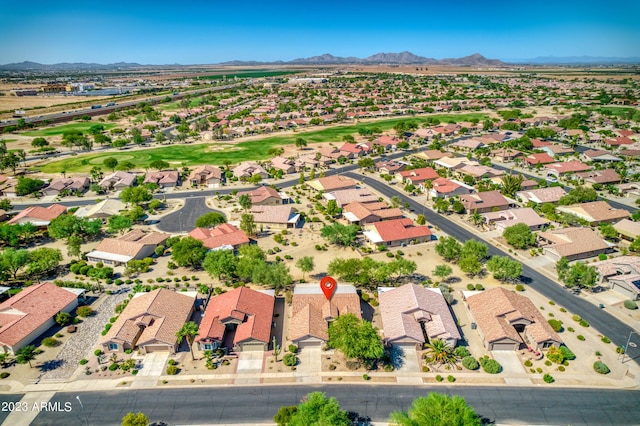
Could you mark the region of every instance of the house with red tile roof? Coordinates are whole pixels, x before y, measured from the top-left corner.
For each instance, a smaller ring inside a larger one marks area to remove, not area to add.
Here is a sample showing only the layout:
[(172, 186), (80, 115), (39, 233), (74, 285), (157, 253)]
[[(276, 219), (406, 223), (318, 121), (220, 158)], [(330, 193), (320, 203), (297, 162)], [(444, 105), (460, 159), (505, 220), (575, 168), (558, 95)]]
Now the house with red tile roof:
[(535, 153), (527, 156), (524, 159), (525, 162), (530, 165), (543, 164), (550, 164), (555, 162), (556, 160), (547, 153)]
[(78, 297), (81, 292), (57, 286), (49, 281), (27, 287), (7, 300), (0, 304), (0, 346), (4, 352), (13, 354), (36, 339), (55, 324), (55, 316), (60, 312), (71, 313), (78, 304)]
[(384, 340), (388, 344), (402, 347), (422, 349), (426, 336), (428, 340), (441, 339), (454, 348), (461, 337), (448, 305), (438, 288), (428, 288), (414, 284), (407, 284), (396, 288), (378, 288), (379, 302)]
[(146, 232), (139, 229), (135, 229), (117, 238), (104, 238), (93, 251), (87, 254), (87, 260), (91, 262), (101, 262), (106, 265), (115, 266), (126, 265), (127, 262), (134, 259), (140, 260), (146, 257), (151, 257), (154, 253), (156, 247), (166, 242), (170, 235), (156, 232)]
[(406, 169), (407, 165), (405, 162), (401, 162), (392, 160), (393, 161), (380, 161), (375, 163), (375, 167), (376, 171), (382, 174), (394, 175), (398, 172), (402, 172)]
[(250, 197), (252, 205), (280, 205), (284, 203), (284, 199), (278, 191), (271, 187), (267, 186), (262, 186), (253, 190), (240, 192), (236, 195), (240, 196), (243, 195), (247, 195)]
[(205, 228), (196, 228), (190, 232), (188, 235), (200, 241), (202, 241), (204, 246), (212, 250), (225, 249), (236, 250), (242, 245), (249, 244), (250, 240), (245, 232), (228, 223), (224, 223), (214, 228), (209, 229)]
[(209, 165), (202, 165), (193, 170), (190, 174), (188, 179), (193, 186), (205, 185), (210, 188), (214, 188), (220, 186), (224, 181), (224, 174), (220, 168), (215, 166)]
[(427, 226), (416, 226), (410, 218), (389, 220), (367, 224), (364, 228), (363, 234), (370, 244), (374, 246), (383, 245), (391, 247), (403, 245), (414, 244), (431, 241), (432, 235), (430, 228)]
[(518, 209), (511, 209), (495, 212), (488, 212), (482, 214), (487, 224), (493, 226), (501, 233), (503, 233), (505, 229), (516, 224), (523, 223), (528, 226), (531, 231), (537, 231), (547, 226), (551, 222), (539, 216), (535, 210), (531, 208), (520, 208)]
[(375, 145), (382, 146), (385, 150), (386, 151), (393, 151), (397, 148), (397, 144), (401, 142), (401, 140), (387, 135), (382, 135), (373, 141), (374, 146)]
[(606, 185), (609, 184), (616, 184), (621, 182), (621, 178), (615, 169), (604, 169), (600, 170), (593, 170), (585, 172), (577, 173), (576, 174), (579, 178), (583, 179), (585, 183)]
[(168, 352), (173, 355), (179, 349), (176, 334), (190, 318), (194, 310), (195, 293), (175, 292), (171, 290), (161, 288), (147, 293), (136, 293), (119, 316), (100, 343), (105, 353), (120, 353), (137, 349), (143, 354), (154, 352)]
[(403, 217), (402, 209), (396, 208), (388, 208), (385, 203), (368, 203), (364, 204), (359, 202), (353, 202), (343, 207), (342, 216), (352, 224), (362, 226), (368, 223), (377, 222), (384, 220), (388, 220), (399, 219)]
[(352, 314), (361, 319), (360, 299), (354, 286), (339, 282), (331, 298), (328, 301), (317, 283), (307, 284), (297, 284), (294, 288), (291, 307), (291, 316), (289, 324), (288, 338), (302, 350), (308, 347), (319, 347), (328, 341), (328, 324), (340, 315), (347, 314)]
[(447, 198), (461, 195), (474, 193), (476, 189), (471, 186), (459, 181), (440, 177), (432, 181), (432, 187), (429, 192), (432, 198)]
[(357, 182), (353, 179), (345, 176), (339, 175), (334, 175), (330, 176), (324, 177), (305, 182), (308, 186), (317, 191), (322, 191), (326, 192), (331, 191), (354, 188), (357, 186)]
[(377, 203), (380, 197), (367, 188), (352, 188), (354, 189), (349, 189), (327, 192), (323, 193), (323, 197), (326, 201), (335, 200), (338, 207), (342, 208), (351, 203), (356, 202), (369, 204), (370, 203)]
[(631, 145), (635, 142), (633, 140), (627, 137), (617, 137), (614, 139), (606, 139), (604, 140), (604, 144), (611, 146), (616, 146), (618, 147), (624, 145)]
[(501, 287), (479, 292), (474, 292), (470, 295), (465, 294), (466, 304), (481, 335), (483, 344), (487, 350), (519, 350), (528, 347), (538, 351), (547, 349), (552, 346), (559, 347), (563, 342), (556, 332), (552, 329), (545, 318), (528, 298)]
[(231, 291), (213, 297), (209, 302), (199, 327), (199, 331), (195, 340), (200, 350), (215, 350), (219, 348), (224, 348), (229, 352), (238, 352), (254, 350), (267, 350), (270, 343), (275, 299), (273, 295), (267, 292), (253, 290), (246, 287), (239, 287)]
[(77, 177), (73, 178), (56, 178), (51, 181), (48, 186), (42, 189), (42, 194), (46, 196), (57, 196), (65, 192), (72, 194), (78, 192), (85, 192), (89, 188), (90, 184), (89, 178), (85, 177)]
[(339, 151), (348, 158), (357, 158), (366, 155), (370, 149), (367, 145), (363, 144), (344, 143), (343, 145), (339, 147)]
[(168, 171), (147, 172), (145, 176), (144, 183), (152, 183), (156, 184), (161, 188), (172, 188), (180, 185), (180, 172), (173, 170)]
[(29, 207), (19, 213), (7, 222), (12, 225), (30, 223), (39, 228), (47, 227), (51, 221), (62, 215), (67, 211), (67, 207), (59, 204), (53, 204), (47, 207), (35, 206)]
[(485, 213), (495, 211), (505, 210), (509, 208), (509, 201), (497, 190), (495, 191), (491, 191), (460, 195), (460, 200), (467, 212), (471, 213), (475, 212), (480, 213)]
[(430, 181), (439, 178), (439, 176), (435, 170), (429, 166), (425, 168), (421, 168), (401, 171), (395, 175), (396, 181), (407, 184), (412, 184), (415, 186), (421, 186), (425, 181), (430, 180)]
[(565, 174), (570, 173), (574, 173), (586, 171), (591, 169), (591, 167), (577, 160), (562, 162), (552, 164), (548, 164), (544, 166), (550, 176), (551, 175), (558, 177)]

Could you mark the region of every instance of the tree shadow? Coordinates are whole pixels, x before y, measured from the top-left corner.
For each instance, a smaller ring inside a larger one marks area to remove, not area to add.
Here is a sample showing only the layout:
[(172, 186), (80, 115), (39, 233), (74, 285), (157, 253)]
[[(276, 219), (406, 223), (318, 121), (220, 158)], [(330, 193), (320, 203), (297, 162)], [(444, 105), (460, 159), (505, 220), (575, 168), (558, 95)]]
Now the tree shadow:
[(405, 363), (405, 354), (404, 350), (400, 347), (395, 345), (390, 348), (389, 353), (390, 358), (392, 364), (396, 370), (400, 369)]
[(361, 426), (367, 426), (372, 425), (370, 416), (362, 416), (358, 413), (353, 411), (349, 411), (347, 414), (348, 417), (351, 422), (351, 424)]
[(47, 372), (55, 370), (61, 367), (65, 364), (65, 360), (55, 359), (53, 360), (49, 360), (42, 363), (38, 365), (39, 370), (44, 373), (45, 372)]

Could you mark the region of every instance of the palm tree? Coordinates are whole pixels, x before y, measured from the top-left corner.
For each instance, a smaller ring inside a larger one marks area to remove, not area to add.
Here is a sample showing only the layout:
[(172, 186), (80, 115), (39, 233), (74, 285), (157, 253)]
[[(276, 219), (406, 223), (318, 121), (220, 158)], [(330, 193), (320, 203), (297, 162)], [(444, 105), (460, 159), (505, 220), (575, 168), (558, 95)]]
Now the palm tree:
[(517, 191), (521, 191), (521, 185), (524, 180), (523, 175), (519, 174), (514, 176), (510, 174), (502, 177), (502, 187), (504, 194), (513, 197)]
[(474, 210), (473, 214), (469, 215), (469, 218), (473, 224), (477, 226), (479, 225), (484, 221), (484, 217), (479, 213), (478, 214), (477, 210), (478, 209)]
[(189, 348), (192, 356), (192, 360), (196, 360), (193, 351), (193, 342), (195, 338), (198, 334), (198, 326), (194, 321), (189, 321), (183, 325), (181, 329), (176, 333), (177, 340), (179, 345), (182, 341), (185, 337)]
[(434, 339), (429, 343), (425, 344), (425, 358), (427, 358), (429, 364), (450, 365), (455, 365), (458, 357), (454, 354), (453, 347), (443, 340), (439, 339)]
[(427, 201), (429, 201), (430, 193), (430, 192), (433, 187), (433, 182), (430, 180), (426, 180), (423, 184), (424, 189), (425, 187), (425, 191), (427, 194)]
[(31, 361), (35, 359), (36, 355), (36, 347), (32, 345), (28, 345), (16, 352), (16, 361), (20, 364), (24, 364), (28, 363), (31, 368), (33, 367)]

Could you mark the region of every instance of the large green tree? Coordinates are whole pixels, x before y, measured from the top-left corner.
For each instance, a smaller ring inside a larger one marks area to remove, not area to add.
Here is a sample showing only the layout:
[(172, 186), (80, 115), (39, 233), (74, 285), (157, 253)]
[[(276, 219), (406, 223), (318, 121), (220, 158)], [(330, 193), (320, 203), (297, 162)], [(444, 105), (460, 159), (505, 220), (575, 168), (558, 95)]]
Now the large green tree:
[(462, 249), (462, 245), (453, 237), (441, 237), (439, 242), (435, 245), (436, 252), (441, 256), (447, 261), (456, 261), (459, 259)]
[(311, 256), (305, 256), (301, 258), (296, 262), (296, 266), (303, 272), (303, 280), (304, 280), (306, 273), (311, 272), (314, 268), (315, 267), (314, 262), (314, 258)]
[(29, 260), (29, 254), (28, 250), (24, 249), (17, 250), (13, 248), (9, 248), (0, 253), (0, 272), (9, 276), (14, 280), (16, 280), (20, 270), (28, 264)]
[(480, 426), (482, 423), (481, 419), (475, 412), (473, 408), (466, 403), (464, 399), (458, 396), (452, 396), (431, 392), (425, 397), (420, 397), (414, 400), (411, 406), (407, 412), (397, 411), (391, 413), (389, 422), (391, 425), (404, 426)]
[(356, 225), (344, 225), (337, 222), (333, 224), (324, 226), (321, 231), (321, 235), (332, 243), (337, 245), (348, 246), (352, 245), (355, 241), (360, 228)]
[(147, 189), (143, 187), (128, 187), (121, 191), (120, 197), (122, 201), (128, 204), (139, 204), (150, 201), (152, 198), (152, 193)]
[(325, 394), (320, 392), (312, 392), (306, 396), (300, 404), (296, 407), (282, 407), (274, 417), (274, 421), (280, 426), (348, 426), (352, 424), (346, 411), (341, 409), (336, 399), (332, 397), (328, 399)]
[(37, 279), (58, 267), (60, 263), (63, 259), (61, 251), (57, 249), (45, 247), (41, 247), (31, 251), (29, 254), (29, 259), (27, 267), (27, 274)]
[(356, 358), (362, 360), (371, 360), (380, 358), (384, 353), (384, 348), (377, 331), (370, 322), (358, 319), (355, 315), (348, 313), (339, 316), (329, 324), (329, 338), (328, 345), (343, 352), (348, 358)]
[(507, 242), (507, 243), (517, 249), (524, 249), (531, 246), (535, 245), (536, 240), (536, 236), (531, 231), (528, 225), (524, 223), (519, 223), (512, 226), (506, 228), (503, 233), (503, 236)]
[(177, 265), (185, 267), (197, 268), (201, 267), (206, 255), (207, 249), (201, 241), (189, 236), (181, 239), (172, 245), (171, 249), (172, 253), (172, 259)]
[(201, 216), (196, 219), (195, 226), (199, 228), (211, 228), (221, 224), (226, 223), (226, 218), (223, 213), (215, 212), (208, 212)]
[(238, 259), (231, 250), (215, 250), (207, 253), (203, 263), (203, 267), (208, 274), (213, 278), (222, 279), (228, 279), (235, 276)]
[(492, 273), (494, 278), (503, 281), (514, 281), (519, 279), (522, 273), (522, 264), (518, 261), (513, 259), (508, 256), (493, 256), (486, 264), (488, 270)]

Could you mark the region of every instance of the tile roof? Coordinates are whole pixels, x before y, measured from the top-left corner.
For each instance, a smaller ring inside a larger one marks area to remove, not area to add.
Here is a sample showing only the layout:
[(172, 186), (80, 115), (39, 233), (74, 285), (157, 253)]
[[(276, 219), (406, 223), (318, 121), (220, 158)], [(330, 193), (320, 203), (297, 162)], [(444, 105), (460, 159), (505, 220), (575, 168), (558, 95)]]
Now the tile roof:
[(618, 275), (635, 274), (640, 273), (640, 257), (636, 256), (618, 256), (620, 257), (611, 258), (603, 261), (599, 261), (592, 264), (598, 271), (601, 276), (607, 278), (611, 276)]
[(264, 223), (283, 224), (288, 223), (294, 219), (296, 215), (292, 207), (288, 205), (280, 205), (272, 206), (267, 205), (263, 206), (252, 206), (250, 213), (253, 214), (255, 223)]
[[(105, 344), (111, 341), (115, 341), (141, 346), (148, 342), (159, 341), (173, 346), (177, 341), (176, 334), (189, 319), (191, 314), (194, 301), (193, 297), (166, 289), (158, 289), (151, 292), (142, 294), (132, 298), (101, 342)], [(136, 336), (139, 332), (141, 326), (145, 327), (137, 341)]]
[(405, 170), (398, 173), (404, 180), (409, 180), (413, 183), (419, 183), (423, 182), (427, 180), (431, 180), (439, 178), (439, 176), (435, 170), (431, 167), (422, 168), (409, 170)]
[(250, 240), (244, 231), (240, 230), (231, 224), (226, 223), (218, 226), (212, 229), (202, 228), (196, 228), (189, 233), (190, 236), (203, 242), (204, 246), (210, 249), (214, 249), (229, 246), (236, 247), (243, 244), (248, 244)]
[(191, 172), (189, 176), (189, 181), (195, 181), (199, 182), (202, 180), (208, 181), (212, 179), (217, 180), (221, 180), (223, 176), (222, 170), (218, 167), (210, 165), (203, 165), (198, 167)]
[(615, 169), (605, 169), (601, 170), (594, 170), (580, 173), (576, 173), (577, 176), (583, 179), (588, 182), (598, 183), (602, 184), (613, 183), (617, 183), (621, 181), (621, 179)]
[(561, 174), (565, 173), (586, 171), (590, 169), (590, 166), (584, 164), (577, 160), (562, 162), (551, 164), (547, 164), (545, 167), (548, 169), (554, 170)]
[(508, 206), (509, 202), (498, 190), (492, 191), (482, 192), (471, 194), (464, 194), (460, 196), (461, 201), (465, 206), (466, 209), (471, 212), (479, 208), (483, 209), (497, 207), (503, 207)]
[(14, 346), (39, 328), (77, 298), (76, 294), (66, 289), (49, 282), (45, 282), (27, 287), (17, 294), (0, 304), (0, 343), (10, 346)]
[(330, 301), (326, 299), (318, 284), (299, 284), (295, 286), (292, 300), (291, 317), (289, 328), (289, 337), (293, 342), (309, 337), (314, 337), (325, 341), (328, 340), (328, 322), (340, 315), (348, 313), (354, 314), (357, 318), (361, 318), (360, 307), (360, 299), (354, 287), (350, 285), (339, 283)]
[(523, 223), (530, 227), (535, 227), (547, 224), (550, 222), (549, 221), (539, 216), (535, 210), (531, 208), (520, 208), (518, 209), (510, 209), (497, 212), (489, 212), (482, 214), (488, 221), (500, 221), (500, 227), (505, 228), (519, 223)]
[(374, 230), (383, 242), (388, 242), (416, 238), (422, 238), (430, 236), (432, 234), (430, 228), (427, 226), (416, 226), (410, 218), (404, 218), (398, 219), (372, 223), (367, 225), (368, 230)]
[(351, 189), (347, 189), (328, 192), (324, 194), (324, 197), (329, 200), (334, 199), (339, 207), (342, 207), (353, 202), (360, 202), (364, 203), (377, 202), (379, 197), (374, 194), (367, 188), (355, 188)]
[(619, 233), (633, 239), (640, 237), (640, 222), (635, 222), (625, 218), (614, 224), (614, 227), (618, 233)]
[(172, 170), (170, 171), (164, 171), (150, 172), (145, 175), (144, 183), (155, 183), (161, 186), (164, 185), (176, 185), (179, 180), (179, 172)]
[(53, 204), (47, 207), (35, 206), (29, 207), (19, 213), (7, 222), (10, 224), (31, 222), (37, 224), (48, 225), (49, 222), (66, 212), (67, 207), (59, 204)]
[(42, 192), (43, 191), (49, 191), (51, 190), (60, 192), (65, 190), (72, 191), (81, 190), (89, 187), (90, 180), (86, 177), (75, 177), (73, 178), (57, 178), (52, 180), (47, 187), (43, 188)]
[(90, 257), (97, 252), (115, 254), (135, 258), (142, 249), (147, 245), (151, 245), (156, 246), (163, 243), (169, 238), (168, 234), (153, 232), (145, 232), (139, 229), (134, 229), (128, 233), (117, 238), (104, 238), (94, 250), (86, 256)]
[(546, 153), (534, 153), (536, 154), (531, 154), (526, 157), (525, 156), (525, 161), (530, 164), (547, 164), (554, 163), (556, 160), (548, 154)]
[(629, 217), (630, 213), (626, 210), (613, 208), (605, 201), (596, 201), (591, 202), (559, 207), (557, 210), (575, 215), (591, 223), (596, 222), (610, 221), (617, 220)]
[(569, 228), (556, 229), (538, 233), (539, 237), (550, 242), (553, 250), (563, 257), (568, 257), (605, 249), (609, 248), (609, 245), (590, 228), (579, 228), (573, 227)]
[(271, 187), (267, 186), (262, 186), (250, 191), (238, 192), (237, 196), (244, 195), (249, 195), (251, 200), (251, 204), (258, 204), (262, 203), (271, 198), (277, 198), (278, 200), (282, 200), (277, 190)]
[(429, 339), (439, 338), (444, 340), (461, 338), (455, 322), (447, 304), (441, 293), (435, 289), (426, 288), (415, 284), (407, 284), (399, 287), (379, 292), (379, 302), (385, 340), (392, 343), (407, 338), (419, 343), (424, 343), (424, 336), (420, 322), (425, 322), (425, 328)]
[(526, 202), (528, 201), (532, 201), (536, 203), (553, 203), (558, 202), (561, 197), (567, 194), (565, 190), (561, 187), (549, 187), (545, 188), (541, 188), (532, 190), (522, 191), (517, 192), (516, 195), (517, 197), (522, 199)]
[(526, 297), (500, 287), (496, 287), (468, 297), (467, 302), (477, 324), (489, 344), (507, 338), (518, 342), (522, 340), (512, 324), (518, 320), (523, 319), (531, 323), (526, 326), (526, 332), (538, 343), (551, 340), (557, 342), (562, 343), (561, 339), (530, 300)]
[(234, 345), (249, 340), (256, 340), (268, 344), (270, 340), (275, 298), (270, 295), (244, 287), (240, 287), (231, 291), (215, 296), (210, 300), (199, 328), (199, 332), (196, 341), (214, 340), (220, 342), (224, 341), (225, 323), (238, 323), (235, 332), (233, 341)]
[(328, 191), (332, 191), (342, 189), (354, 188), (358, 184), (355, 180), (345, 176), (339, 175), (334, 175), (316, 179), (308, 182), (307, 184), (317, 190)]
[(136, 180), (136, 176), (135, 174), (122, 171), (118, 171), (106, 176), (100, 181), (99, 186), (108, 188), (118, 186), (132, 186)]

